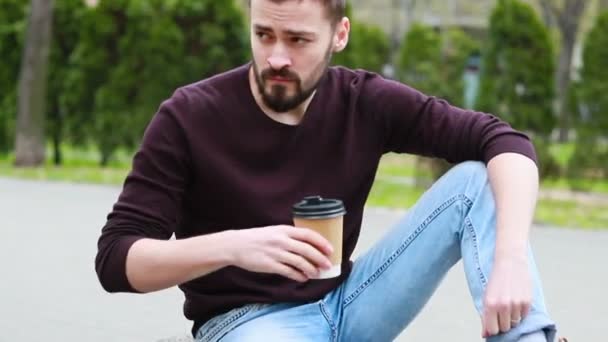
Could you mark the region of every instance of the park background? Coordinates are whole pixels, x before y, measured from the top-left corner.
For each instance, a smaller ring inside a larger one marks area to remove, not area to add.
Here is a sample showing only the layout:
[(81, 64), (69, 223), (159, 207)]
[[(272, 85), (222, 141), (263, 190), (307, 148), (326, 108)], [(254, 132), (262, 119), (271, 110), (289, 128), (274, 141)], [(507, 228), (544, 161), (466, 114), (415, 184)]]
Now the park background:
[[(176, 288), (143, 295), (104, 293), (94, 271), (95, 246), (107, 214), (116, 200), (146, 125), (159, 106), (176, 88), (249, 61), (246, 0), (0, 0), (0, 270), (0, 341), (190, 341), (190, 322), (182, 317), (183, 294)], [(540, 155), (542, 186), (531, 239), (543, 282), (549, 312), (558, 325), (558, 333), (572, 341), (606, 341), (605, 323), (608, 319), (608, 274), (602, 260), (608, 258), (608, 95), (608, 0), (351, 0), (348, 13), (354, 23), (348, 49), (334, 56), (333, 63), (372, 70), (463, 107), (494, 113), (530, 135)], [(353, 258), (371, 247), (449, 165), (437, 160), (390, 154), (382, 160), (363, 218), (363, 227)], [(420, 315), (395, 341), (481, 341), (480, 320), (471, 301), (462, 267), (454, 267)]]
[[(608, 0), (456, 0), (444, 1), (388, 0), (376, 1), (350, 0), (348, 14), (353, 22), (350, 43), (344, 52), (335, 55), (331, 64), (372, 70), (462, 107), (493, 113), (530, 135), (539, 153), (542, 185), (535, 222), (541, 224), (581, 229), (608, 229), (608, 16)], [(129, 171), (131, 160), (149, 120), (159, 106), (178, 87), (246, 63), (250, 57), (246, 1), (177, 0), (0, 0), (0, 176), (23, 178), (120, 185)], [(395, 208), (408, 208), (428, 186), (451, 165), (437, 160), (389, 154), (382, 160), (368, 205)]]

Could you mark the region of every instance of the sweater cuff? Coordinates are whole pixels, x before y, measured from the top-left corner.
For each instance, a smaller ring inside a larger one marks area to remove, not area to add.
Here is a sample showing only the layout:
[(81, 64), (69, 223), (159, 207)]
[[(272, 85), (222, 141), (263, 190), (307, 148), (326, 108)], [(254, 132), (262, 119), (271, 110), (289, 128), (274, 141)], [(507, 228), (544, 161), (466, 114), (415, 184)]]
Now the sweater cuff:
[(115, 241), (103, 251), (103, 255), (98, 255), (97, 266), (97, 273), (101, 284), (104, 289), (109, 292), (122, 292), (141, 293), (132, 287), (127, 277), (126, 270), (126, 263), (128, 251), (135, 242), (143, 238), (142, 236), (124, 236)]
[(486, 164), (494, 157), (502, 153), (517, 153), (525, 156), (531, 159), (538, 167), (539, 163), (535, 149), (531, 141), (525, 138), (514, 136), (504, 136), (496, 140), (486, 148), (484, 155), (484, 161)]

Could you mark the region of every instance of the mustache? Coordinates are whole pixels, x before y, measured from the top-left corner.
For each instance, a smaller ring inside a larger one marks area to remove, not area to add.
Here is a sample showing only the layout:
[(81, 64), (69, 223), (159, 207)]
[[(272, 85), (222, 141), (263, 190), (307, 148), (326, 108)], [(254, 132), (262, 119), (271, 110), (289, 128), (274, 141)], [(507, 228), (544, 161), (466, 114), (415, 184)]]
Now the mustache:
[(283, 68), (279, 70), (271, 69), (273, 68), (269, 68), (264, 70), (261, 72), (261, 78), (266, 79), (274, 77), (278, 77), (294, 81), (298, 81), (299, 79), (298, 75), (286, 68)]

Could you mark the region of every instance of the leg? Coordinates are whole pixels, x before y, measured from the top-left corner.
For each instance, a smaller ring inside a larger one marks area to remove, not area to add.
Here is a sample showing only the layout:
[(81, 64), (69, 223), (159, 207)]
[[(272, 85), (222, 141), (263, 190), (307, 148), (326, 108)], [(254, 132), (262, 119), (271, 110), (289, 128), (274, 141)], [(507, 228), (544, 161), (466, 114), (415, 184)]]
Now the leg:
[(298, 342), (329, 341), (335, 334), (335, 328), (324, 313), (326, 304), (319, 302), (304, 304), (288, 304), (262, 305), (256, 304), (233, 310), (226, 314), (216, 317), (201, 327), (196, 337), (196, 342), (258, 342), (275, 341)]
[[(492, 266), (495, 242), (495, 208), (485, 166), (481, 163), (467, 162), (455, 167), (437, 182), (387, 235), (369, 251), (355, 262), (352, 273), (345, 283), (326, 297), (327, 304), (333, 308), (334, 319), (340, 323), (338, 336), (340, 341), (391, 341), (412, 321), (429, 299), (449, 269), (462, 257), (469, 288), (477, 310), (481, 313), (484, 292)], [(534, 300), (530, 314), (518, 325), (507, 333), (490, 338), (491, 341), (515, 341), (522, 335), (545, 330), (548, 334), (548, 340), (553, 341), (554, 325), (547, 315), (538, 274), (531, 255), (530, 256), (534, 285)]]

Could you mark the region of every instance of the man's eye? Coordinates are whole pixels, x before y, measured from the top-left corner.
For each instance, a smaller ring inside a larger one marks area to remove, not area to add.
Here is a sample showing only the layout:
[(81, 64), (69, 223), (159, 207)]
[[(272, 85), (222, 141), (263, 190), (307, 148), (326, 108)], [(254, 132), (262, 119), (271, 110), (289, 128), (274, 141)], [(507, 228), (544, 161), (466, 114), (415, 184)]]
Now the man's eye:
[(266, 40), (270, 39), (270, 37), (267, 33), (263, 32), (257, 32), (256, 35), (262, 40)]
[(298, 44), (304, 44), (309, 42), (309, 40), (301, 37), (292, 37), (291, 40), (293, 43)]

